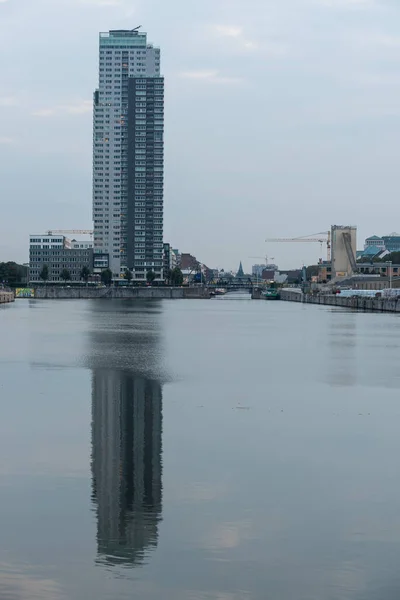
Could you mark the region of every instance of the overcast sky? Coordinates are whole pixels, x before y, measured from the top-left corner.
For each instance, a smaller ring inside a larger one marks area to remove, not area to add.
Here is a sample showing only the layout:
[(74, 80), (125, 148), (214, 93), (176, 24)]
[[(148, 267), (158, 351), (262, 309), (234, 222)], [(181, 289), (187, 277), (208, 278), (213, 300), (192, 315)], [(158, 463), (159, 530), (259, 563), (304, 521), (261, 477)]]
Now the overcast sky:
[(91, 228), (92, 96), (98, 77), (98, 31), (142, 25), (150, 41), (162, 48), (162, 71), (166, 78), (166, 115), (165, 239), (184, 252), (191, 252), (211, 267), (236, 268), (241, 259), (247, 271), (256, 257), (268, 253), (282, 268), (315, 262), (321, 255), (320, 244), (265, 244), (265, 237), (299, 236), (327, 230), (331, 224), (358, 224), (360, 248), (366, 235), (399, 231), (400, 3), (396, 0), (117, 0), (0, 0), (0, 191), (1, 197), (0, 260), (28, 261), (28, 235), (49, 229)]

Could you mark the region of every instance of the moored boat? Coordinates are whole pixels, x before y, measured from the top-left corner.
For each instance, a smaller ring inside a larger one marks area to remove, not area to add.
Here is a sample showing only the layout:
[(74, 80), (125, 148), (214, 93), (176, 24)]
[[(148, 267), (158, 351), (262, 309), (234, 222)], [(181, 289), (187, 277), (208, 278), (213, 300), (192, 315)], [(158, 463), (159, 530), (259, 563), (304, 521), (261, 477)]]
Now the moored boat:
[(278, 290), (275, 288), (268, 288), (262, 293), (263, 297), (267, 300), (278, 300), (280, 299), (280, 295)]

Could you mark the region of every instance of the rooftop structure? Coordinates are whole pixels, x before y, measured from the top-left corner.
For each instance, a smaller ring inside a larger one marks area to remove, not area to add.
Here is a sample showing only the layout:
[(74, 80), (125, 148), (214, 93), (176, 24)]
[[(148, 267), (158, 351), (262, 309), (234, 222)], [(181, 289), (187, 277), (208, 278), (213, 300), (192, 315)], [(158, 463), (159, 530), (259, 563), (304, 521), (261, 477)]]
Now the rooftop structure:
[(364, 248), (365, 250), (370, 247), (375, 247), (382, 248), (382, 250), (385, 246), (384, 241), (381, 237), (375, 235), (368, 237), (365, 241)]
[(369, 245), (362, 251), (357, 251), (357, 259), (364, 258), (372, 258), (379, 255), (383, 252), (385, 251), (385, 249), (381, 247), (374, 245)]

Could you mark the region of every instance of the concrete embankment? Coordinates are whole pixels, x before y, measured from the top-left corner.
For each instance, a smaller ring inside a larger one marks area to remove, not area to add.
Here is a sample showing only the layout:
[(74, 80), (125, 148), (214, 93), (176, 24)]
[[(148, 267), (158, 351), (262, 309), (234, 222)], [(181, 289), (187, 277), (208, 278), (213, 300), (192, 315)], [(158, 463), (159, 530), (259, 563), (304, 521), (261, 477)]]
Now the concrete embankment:
[(41, 286), (34, 289), (34, 294), (36, 299), (206, 299), (210, 298), (210, 294), (208, 290), (200, 287), (186, 288), (162, 287), (113, 287), (105, 288), (85, 287), (73, 288), (53, 286)]
[(15, 299), (14, 294), (15, 293), (11, 292), (0, 290), (0, 304), (11, 303), (9, 302), (14, 302)]
[(282, 290), (280, 295), (281, 300), (311, 304), (326, 305), (358, 310), (362, 310), (378, 312), (400, 312), (400, 301), (395, 298), (355, 297), (340, 297), (340, 295), (316, 295), (302, 294), (300, 291)]

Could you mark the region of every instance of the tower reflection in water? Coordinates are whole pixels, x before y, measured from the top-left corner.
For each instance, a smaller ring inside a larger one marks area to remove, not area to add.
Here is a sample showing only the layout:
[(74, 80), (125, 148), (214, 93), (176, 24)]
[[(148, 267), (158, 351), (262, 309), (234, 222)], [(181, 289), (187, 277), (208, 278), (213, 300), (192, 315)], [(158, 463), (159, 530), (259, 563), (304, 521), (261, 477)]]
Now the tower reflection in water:
[(162, 391), (159, 383), (128, 371), (94, 369), (92, 384), (92, 498), (97, 512), (97, 533), (98, 561), (112, 565), (139, 565), (144, 563), (147, 555), (157, 546), (159, 524), (161, 520), (162, 502)]

